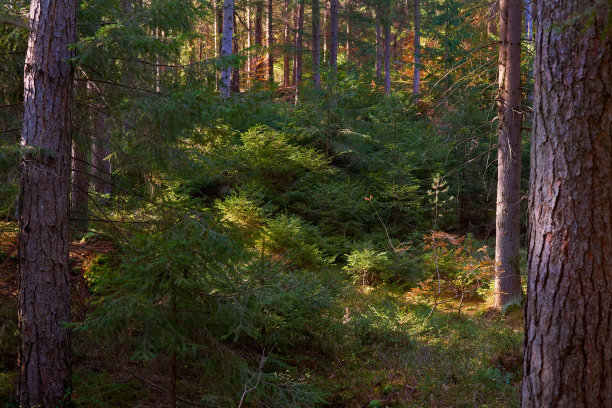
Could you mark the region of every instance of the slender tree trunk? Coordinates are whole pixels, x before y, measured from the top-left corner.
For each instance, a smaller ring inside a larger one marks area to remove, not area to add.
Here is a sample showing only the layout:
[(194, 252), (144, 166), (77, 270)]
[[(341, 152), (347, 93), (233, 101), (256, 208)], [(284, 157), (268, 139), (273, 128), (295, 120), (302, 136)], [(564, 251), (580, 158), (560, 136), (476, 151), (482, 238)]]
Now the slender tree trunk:
[(337, 71), (338, 40), (338, 0), (330, 0), (330, 39), (329, 60), (329, 64), (335, 81)]
[(257, 0), (256, 4), (255, 25), (255, 42), (257, 50), (257, 54), (256, 65), (255, 69), (257, 82), (258, 81), (262, 82), (265, 78), (265, 66), (263, 50), (264, 40), (263, 22), (264, 6), (263, 0)]
[(273, 21), (273, 0), (267, 0), (267, 38), (268, 60), (268, 79), (270, 82), (274, 82), (274, 50)]
[(284, 28), (284, 49), (283, 56), (284, 54), (283, 66), (284, 72), (283, 79), (283, 83), (286, 87), (290, 86), (291, 80), (291, 47), (291, 28), (289, 23), (290, 21), (290, 14), (291, 10), (289, 0), (285, 0), (285, 10), (284, 17), (285, 21)]
[(106, 122), (106, 115), (102, 112), (91, 112), (90, 116), (94, 126), (94, 134), (91, 141), (92, 151), (92, 161), (91, 159), (92, 169), (91, 171), (92, 175), (91, 182), (93, 190), (100, 194), (111, 195), (110, 174), (111, 176), (110, 149), (109, 140), (107, 135)]
[[(234, 13), (234, 0), (224, 0), (223, 9), (223, 33), (221, 43), (221, 54), (224, 58), (232, 55), (233, 36), (234, 25), (233, 27)], [(220, 91), (222, 98), (229, 98), (231, 86), (231, 74), (232, 68), (230, 64), (226, 62), (221, 73), (221, 84)]]
[(328, 64), (329, 60), (329, 56), (330, 26), (330, 0), (324, 0), (323, 24), (324, 28), (323, 54), (323, 62)]
[(522, 298), (519, 263), (520, 231), (520, 207), (521, 197), (520, 193), (522, 116), (521, 109), (520, 69), (521, 57), (522, 0), (500, 0), (500, 60), (499, 64), (500, 75), (498, 105), (499, 117), (498, 172), (496, 226), (496, 257), (495, 302), (496, 307), (503, 310), (511, 304), (520, 305)]
[(73, 136), (72, 141), (72, 151), (71, 168), (72, 172), (71, 195), (70, 211), (71, 225), (73, 231), (76, 235), (86, 232), (87, 228), (88, 204), (88, 168), (87, 153), (89, 150), (89, 140), (79, 134), (78, 138)]
[(19, 234), (19, 311), (18, 316), (21, 339), (19, 357), (19, 380), (18, 401), (20, 407), (67, 407), (70, 399), (70, 334), (62, 325), (70, 320), (69, 239), (69, 210), (72, 88), (74, 71), (69, 61), (74, 55), (68, 45), (76, 43), (76, 24), (77, 0), (69, 0), (52, 2), (33, 0), (30, 7), (30, 32), (24, 70), (24, 107), (22, 147), (27, 149), (20, 164)]
[(536, 16), (535, 104), (531, 154), (528, 272), (522, 393), (522, 408), (552, 407), (570, 408), (612, 407), (612, 241), (612, 99), (612, 33), (609, 29), (611, 5), (594, 0), (568, 0), (555, 6), (537, 7)]
[(346, 59), (347, 65), (351, 60), (351, 45), (350, 43), (351, 39), (350, 34), (351, 36), (351, 25), (352, 7), (351, 0), (346, 0)]
[(526, 37), (527, 41), (531, 42), (533, 39), (533, 29), (532, 6), (532, 1), (536, 1), (534, 0), (525, 0), (525, 6), (524, 4), (525, 12), (525, 29)]
[(321, 80), (320, 63), (321, 59), (320, 38), (320, 0), (313, 0), (312, 3), (312, 29), (313, 45), (312, 49), (313, 69), (313, 85), (316, 89), (321, 87)]
[[(232, 67), (231, 92), (234, 93), (240, 93), (240, 66), (236, 65)], [(233, 47), (233, 54), (236, 55), (239, 53), (239, 49), (238, 34), (237, 29), (238, 27), (236, 23), (236, 15), (237, 14), (233, 13), (233, 23), (234, 29), (232, 45)]]
[(300, 85), (302, 81), (303, 55), (303, 32), (304, 10), (304, 0), (300, 0), (297, 10), (297, 29), (295, 39), (295, 58), (294, 62), (295, 64), (294, 68), (295, 72), (295, 79), (294, 83), (296, 92), (295, 93), (295, 101), (297, 104), (298, 94), (298, 90)]
[(247, 79), (247, 86), (249, 90), (251, 86), (252, 76), (251, 65), (252, 67), (252, 54), (251, 47), (253, 43), (252, 38), (252, 31), (253, 27), (251, 13), (251, 7), (250, 3), (247, 3), (246, 8), (247, 18), (246, 16), (247, 22), (246, 21), (247, 27), (247, 57), (245, 67), (246, 65)]
[(382, 72), (383, 54), (382, 50), (383, 48), (383, 38), (382, 27), (380, 23), (380, 7), (381, 6), (377, 5), (375, 11), (376, 33), (376, 39), (375, 72), (375, 76), (377, 80), (381, 80), (382, 76)]
[(388, 21), (384, 26), (384, 61), (385, 69), (384, 90), (385, 94), (389, 95), (391, 88), (391, 66), (390, 62), (391, 56), (391, 25)]
[(414, 62), (413, 85), (413, 99), (415, 104), (418, 103), (419, 94), (420, 90), (420, 58), (421, 54), (420, 37), (420, 21), (421, 17), (420, 6), (420, 0), (414, 0)]

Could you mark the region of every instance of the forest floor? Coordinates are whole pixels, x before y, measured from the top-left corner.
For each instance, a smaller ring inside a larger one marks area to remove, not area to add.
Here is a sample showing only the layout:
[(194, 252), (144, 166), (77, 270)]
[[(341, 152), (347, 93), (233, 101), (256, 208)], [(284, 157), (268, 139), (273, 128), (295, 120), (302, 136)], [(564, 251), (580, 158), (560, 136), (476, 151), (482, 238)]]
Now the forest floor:
[[(337, 317), (347, 330), (333, 334), (328, 351), (295, 349), (291, 353), (291, 362), (315, 386), (326, 393), (327, 407), (390, 407), (430, 407), (434, 408), (483, 407), (518, 407), (522, 359), (522, 311), (516, 310), (502, 316), (485, 301), (464, 302), (460, 314), (454, 302), (441, 305), (428, 320), (431, 301), (390, 287), (357, 287), (343, 298), (345, 314)], [(119, 341), (114, 349), (100, 348), (95, 340), (77, 332), (73, 339), (74, 399), (81, 407), (171, 407), (165, 361), (134, 362)], [(16, 232), (4, 230), (0, 244), (0, 407), (10, 407), (15, 384), (18, 336), (16, 320), (17, 294)], [(90, 240), (71, 244), (72, 284), (72, 317), (79, 322), (92, 307), (91, 295), (83, 276), (98, 256), (116, 250), (109, 241)], [(189, 406), (198, 395), (197, 373), (184, 372), (177, 385), (182, 401), (178, 406)]]

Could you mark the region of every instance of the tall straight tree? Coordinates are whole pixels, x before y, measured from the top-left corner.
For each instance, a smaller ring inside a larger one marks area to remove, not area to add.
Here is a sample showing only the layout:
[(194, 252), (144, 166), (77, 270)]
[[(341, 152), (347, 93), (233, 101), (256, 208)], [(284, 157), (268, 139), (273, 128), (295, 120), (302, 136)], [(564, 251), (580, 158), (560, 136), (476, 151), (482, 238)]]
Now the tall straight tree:
[(384, 65), (385, 69), (384, 86), (384, 90), (385, 94), (389, 95), (391, 88), (391, 35), (391, 21), (389, 20), (390, 16), (390, 8), (386, 8), (386, 13), (385, 20), (383, 24), (383, 28), (384, 34), (383, 38), (384, 48)]
[(563, 408), (592, 407), (612, 407), (612, 241), (612, 69), (612, 32), (610, 28), (611, 3), (595, 0), (565, 0), (536, 9), (536, 35), (534, 130), (532, 135), (530, 189), (528, 272), (522, 392), (522, 408), (550, 407)]
[(416, 104), (418, 101), (418, 97), (420, 90), (420, 59), (421, 55), (420, 40), (420, 23), (421, 17), (420, 4), (420, 0), (414, 0), (414, 60), (413, 83), (413, 99)]
[(338, 40), (338, 0), (330, 0), (330, 35), (329, 44), (329, 65), (331, 69), (334, 80), (337, 73)]
[(295, 42), (294, 65), (294, 80), (295, 92), (295, 102), (297, 102), (298, 96), (298, 90), (302, 80), (303, 58), (303, 34), (304, 12), (304, 0), (300, 0), (297, 7), (297, 16), (296, 27)]
[(321, 74), (320, 70), (321, 56), (320, 27), (320, 0), (312, 0), (312, 36), (313, 38), (312, 55), (313, 86), (316, 88), (321, 88)]
[(263, 0), (256, 0), (255, 17), (255, 39), (256, 51), (255, 74), (257, 81), (263, 81), (265, 77), (265, 69), (264, 56), (262, 55), (264, 42), (263, 43), (264, 36), (263, 23), (264, 5)]
[[(232, 55), (234, 20), (234, 0), (224, 0), (223, 7), (223, 33), (221, 43), (221, 54), (224, 58)], [(231, 87), (231, 80), (232, 66), (226, 61), (221, 73), (221, 84), (220, 91), (222, 98), (229, 98)]]
[(70, 334), (63, 324), (70, 321), (69, 238), (69, 203), (71, 136), (71, 111), (74, 69), (69, 61), (74, 55), (68, 45), (76, 43), (76, 26), (77, 0), (58, 0), (52, 1), (32, 0), (30, 8), (30, 31), (24, 71), (24, 111), (21, 146), (26, 151), (21, 161), (19, 212), (20, 233), (19, 240), (19, 309), (18, 316), (21, 339), (19, 357), (19, 378), (18, 402), (21, 407), (45, 407), (68, 406), (70, 384)]
[(290, 0), (285, 0), (284, 9), (284, 39), (283, 62), (283, 85), (287, 87), (290, 86), (291, 80), (291, 55), (290, 51), (292, 47), (291, 44), (291, 32), (290, 17), (291, 13)]
[(499, 118), (498, 141), (498, 170), (496, 228), (496, 245), (495, 304), (497, 308), (503, 310), (512, 304), (520, 304), (522, 299), (522, 290), (519, 265), (520, 231), (520, 203), (521, 146), (522, 123), (520, 77), (522, 17), (522, 0), (500, 0), (499, 86), (498, 106)]
[(378, 81), (382, 78), (383, 51), (382, 53), (383, 45), (383, 38), (382, 27), (380, 23), (380, 5), (376, 4), (374, 18), (376, 26), (376, 40), (375, 63), (375, 76)]
[(270, 82), (274, 82), (274, 44), (273, 21), (273, 0), (267, 0), (267, 39), (268, 61), (267, 67), (268, 69), (268, 79)]

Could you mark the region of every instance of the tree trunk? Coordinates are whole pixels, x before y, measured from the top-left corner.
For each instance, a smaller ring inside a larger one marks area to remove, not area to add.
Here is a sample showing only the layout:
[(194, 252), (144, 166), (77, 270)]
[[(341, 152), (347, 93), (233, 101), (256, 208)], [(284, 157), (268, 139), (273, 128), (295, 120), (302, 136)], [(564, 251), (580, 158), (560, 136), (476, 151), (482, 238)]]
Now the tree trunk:
[(534, 131), (532, 137), (530, 191), (528, 281), (527, 290), (522, 397), (522, 408), (550, 407), (563, 408), (612, 407), (612, 241), (612, 100), (612, 33), (609, 29), (611, 5), (594, 0), (569, 0), (546, 7), (536, 7), (536, 36)]
[[(240, 67), (237, 65), (232, 65), (231, 93), (240, 93)], [(232, 45), (233, 49), (233, 54), (236, 55), (239, 53), (239, 46), (237, 28), (236, 19), (236, 15), (237, 14), (233, 13), (233, 23), (234, 29)]]
[(498, 180), (497, 191), (495, 305), (499, 309), (504, 310), (511, 304), (520, 305), (522, 298), (519, 263), (520, 231), (520, 207), (521, 197), (520, 193), (522, 116), (521, 109), (520, 69), (521, 57), (522, 0), (500, 0), (500, 17), (499, 86), (498, 109), (499, 114), (498, 145)]
[(351, 48), (350, 44), (351, 38), (350, 39), (351, 31), (351, 23), (352, 9), (352, 5), (350, 0), (346, 0), (346, 56), (346, 63), (348, 64), (351, 60)]
[(328, 63), (329, 57), (328, 53), (329, 53), (330, 29), (330, 0), (324, 0), (324, 6), (325, 4), (323, 15), (324, 36), (323, 47), (323, 61)]
[(290, 86), (291, 80), (291, 47), (291, 35), (290, 18), (289, 18), (291, 10), (289, 0), (285, 0), (285, 9), (284, 18), (285, 22), (284, 27), (284, 49), (283, 56), (284, 54), (283, 66), (284, 72), (283, 79), (283, 83), (286, 87)]
[(295, 37), (295, 54), (294, 65), (295, 79), (294, 84), (296, 92), (295, 93), (295, 102), (297, 102), (299, 85), (300, 85), (302, 80), (303, 54), (303, 32), (304, 10), (304, 0), (301, 0), (298, 5), (297, 12), (297, 29)]
[(256, 56), (255, 76), (257, 81), (263, 81), (265, 77), (265, 67), (263, 51), (263, 32), (263, 23), (264, 5), (263, 0), (257, 0), (256, 4), (255, 25), (255, 34)]
[(106, 126), (105, 114), (101, 112), (93, 112), (90, 114), (94, 127), (94, 135), (91, 142), (92, 148), (92, 178), (91, 182), (93, 189), (96, 193), (110, 195), (111, 191), (110, 177), (111, 173), (111, 165), (109, 157), (110, 153), (110, 149)]
[(332, 71), (332, 74), (335, 80), (337, 72), (338, 38), (338, 0), (330, 0), (330, 36), (329, 59), (329, 64)]
[(273, 0), (268, 0), (267, 5), (267, 38), (268, 60), (268, 79), (270, 82), (274, 82), (274, 57), (273, 48), (274, 44), (273, 31)]
[[(221, 43), (221, 57), (227, 57), (232, 55), (233, 36), (234, 4), (234, 0), (224, 0), (223, 9), (223, 33)], [(229, 98), (231, 86), (231, 74), (232, 68), (229, 62), (225, 61), (221, 74), (221, 84), (220, 91), (222, 98)]]
[(391, 25), (388, 20), (384, 25), (384, 62), (385, 70), (384, 91), (386, 95), (390, 95), (391, 83), (391, 66), (390, 62), (391, 56)]
[(375, 13), (376, 33), (376, 37), (375, 74), (376, 79), (379, 80), (382, 78), (382, 73), (383, 51), (382, 53), (383, 45), (383, 40), (382, 27), (380, 24), (380, 6), (377, 5)]
[(24, 107), (22, 145), (26, 150), (21, 162), (19, 209), (20, 234), (19, 239), (19, 327), (21, 334), (19, 357), (19, 380), (18, 401), (20, 407), (68, 407), (70, 396), (70, 334), (62, 325), (70, 320), (69, 239), (69, 205), (72, 91), (74, 70), (68, 61), (75, 55), (67, 46), (76, 43), (76, 26), (77, 0), (69, 0), (52, 2), (33, 0), (30, 7), (30, 32), (24, 70)]
[(78, 135), (78, 138), (73, 136), (72, 141), (72, 148), (71, 171), (72, 175), (71, 192), (70, 215), (71, 222), (70, 223), (74, 233), (83, 233), (87, 231), (88, 202), (88, 168), (87, 153), (89, 149), (89, 140), (82, 135)]
[(321, 59), (320, 38), (320, 0), (313, 0), (312, 5), (312, 29), (313, 45), (312, 49), (313, 69), (313, 85), (316, 89), (321, 87), (321, 80), (320, 63)]
[(421, 17), (420, 8), (420, 0), (414, 0), (414, 62), (413, 85), (413, 99), (415, 104), (418, 103), (418, 99), (420, 90), (420, 55), (421, 51), (420, 46), (420, 21)]
[(525, 12), (525, 27), (526, 37), (527, 41), (531, 42), (533, 39), (533, 29), (532, 6), (532, 1), (536, 1), (534, 0), (525, 0), (525, 6), (524, 4)]

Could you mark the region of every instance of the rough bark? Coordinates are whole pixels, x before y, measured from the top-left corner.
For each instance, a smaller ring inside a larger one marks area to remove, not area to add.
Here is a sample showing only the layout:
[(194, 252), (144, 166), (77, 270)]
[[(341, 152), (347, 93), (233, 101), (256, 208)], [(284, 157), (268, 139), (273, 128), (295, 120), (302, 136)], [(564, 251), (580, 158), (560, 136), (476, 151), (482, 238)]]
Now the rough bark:
[(321, 76), (320, 63), (321, 59), (320, 36), (320, 0), (312, 0), (312, 29), (313, 45), (312, 49), (313, 71), (313, 84), (315, 88), (321, 88)]
[(21, 160), (20, 173), (19, 221), (20, 225), (19, 248), (19, 310), (18, 315), (21, 338), (19, 357), (18, 398), (20, 407), (52, 407), (68, 405), (70, 384), (70, 334), (62, 325), (70, 320), (69, 243), (69, 205), (72, 87), (74, 71), (68, 60), (74, 55), (67, 46), (76, 42), (77, 0), (49, 1), (32, 0), (30, 10), (30, 32), (24, 70), (24, 106), (22, 147), (27, 150)]
[(512, 304), (520, 305), (522, 298), (522, 288), (520, 280), (519, 258), (520, 238), (520, 194), (522, 115), (521, 110), (520, 68), (521, 58), (522, 0), (500, 0), (500, 31), (498, 111), (499, 117), (498, 140), (498, 171), (496, 225), (496, 243), (495, 306), (499, 309), (503, 310)]
[(537, 9), (536, 19), (535, 101), (531, 156), (528, 280), (526, 311), (522, 397), (522, 408), (550, 407), (563, 408), (612, 407), (612, 248), (612, 103), (612, 32), (606, 30), (609, 26), (610, 4), (595, 0), (557, 0)]
[(268, 69), (268, 81), (274, 82), (274, 46), (273, 23), (273, 0), (267, 0), (267, 39), (268, 61), (267, 65)]
[[(223, 33), (221, 43), (221, 57), (227, 57), (232, 55), (233, 35), (234, 25), (233, 27), (234, 13), (234, 0), (224, 0), (223, 9)], [(226, 61), (221, 73), (221, 80), (220, 93), (223, 98), (227, 98), (230, 96), (231, 84), (231, 78), (232, 66)]]
[(329, 63), (334, 79), (337, 73), (337, 66), (338, 44), (338, 0), (330, 0), (330, 28)]
[(413, 98), (415, 103), (417, 103), (420, 90), (420, 56), (421, 52), (420, 47), (420, 21), (421, 17), (420, 8), (420, 0), (414, 0), (414, 61), (413, 84)]

